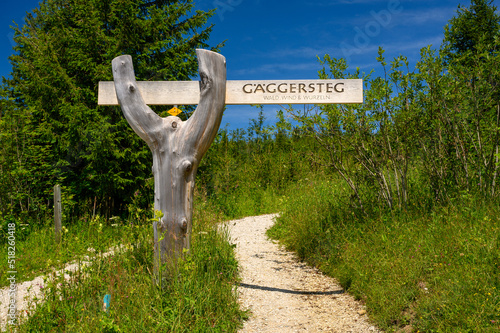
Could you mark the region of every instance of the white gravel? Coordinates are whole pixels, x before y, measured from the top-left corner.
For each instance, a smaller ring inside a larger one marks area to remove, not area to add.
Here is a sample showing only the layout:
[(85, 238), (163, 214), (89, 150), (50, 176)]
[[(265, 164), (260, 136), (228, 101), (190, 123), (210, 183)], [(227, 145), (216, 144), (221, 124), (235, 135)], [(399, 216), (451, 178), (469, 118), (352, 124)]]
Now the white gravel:
[(243, 307), (251, 311), (251, 318), (244, 323), (244, 328), (239, 332), (343, 332), (381, 332), (368, 319), (365, 308), (351, 296), (345, 293), (335, 280), (324, 275), (316, 269), (298, 261), (293, 253), (286, 251), (275, 243), (267, 239), (265, 231), (273, 225), (276, 215), (265, 215), (227, 222), (233, 243), (237, 245), (236, 250), (241, 269), (242, 284), (238, 289), (240, 293), (240, 301)]
[[(236, 250), (241, 269), (242, 282), (238, 289), (242, 307), (251, 311), (251, 316), (240, 332), (356, 332), (381, 332), (368, 319), (364, 307), (351, 296), (345, 293), (335, 280), (324, 275), (316, 269), (298, 261), (293, 253), (284, 250), (277, 244), (267, 239), (265, 231), (273, 225), (276, 215), (262, 215), (227, 222), (233, 243), (237, 244)], [(26, 312), (30, 303), (37, 303), (43, 299), (43, 276), (17, 285), (16, 300), (18, 316)], [(0, 289), (0, 327), (2, 331), (6, 329), (9, 298), (9, 287)], [(77, 270), (78, 266), (75, 262), (57, 272), (69, 278), (68, 272)], [(113, 254), (114, 250), (110, 250), (105, 256)]]
[[(17, 312), (16, 315), (16, 320), (22, 320), (27, 314), (35, 309), (37, 304), (43, 300), (44, 276), (39, 276), (32, 280), (16, 284), (15, 303)], [(0, 331), (6, 331), (9, 319), (8, 314), (11, 295), (9, 293), (10, 287), (5, 287), (0, 290)], [(79, 263), (75, 261), (68, 264), (62, 269), (54, 272), (58, 276), (63, 275), (66, 280), (70, 279), (72, 273), (78, 271), (80, 265), (91, 265), (92, 263), (91, 259), (87, 256)], [(103, 258), (114, 254), (116, 250), (120, 249), (122, 247), (115, 247), (102, 254)], [(89, 249), (90, 253), (96, 250)]]

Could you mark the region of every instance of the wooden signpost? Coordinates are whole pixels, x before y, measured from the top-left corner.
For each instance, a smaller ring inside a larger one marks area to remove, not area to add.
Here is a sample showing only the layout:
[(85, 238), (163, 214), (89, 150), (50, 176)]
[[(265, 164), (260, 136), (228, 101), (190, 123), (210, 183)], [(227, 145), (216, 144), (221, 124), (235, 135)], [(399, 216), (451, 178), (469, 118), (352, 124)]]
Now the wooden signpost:
[[(161, 213), (158, 221), (153, 222), (154, 235), (155, 271), (162, 263), (172, 262), (183, 253), (185, 249), (189, 250), (192, 225), (192, 208), (195, 174), (200, 161), (215, 138), (220, 125), (225, 104), (296, 104), (363, 103), (363, 87), (362, 80), (277, 80), (253, 81), (226, 81), (226, 62), (222, 55), (206, 50), (197, 49), (197, 54), (201, 81), (136, 82), (131, 57), (126, 55), (115, 58), (112, 63), (114, 82), (99, 82), (98, 104), (103, 105), (120, 105), (125, 117), (133, 129), (148, 145), (152, 152), (153, 158), (154, 192), (154, 210)], [(148, 105), (180, 105), (197, 104), (197, 108), (188, 120), (183, 121), (176, 116), (162, 118), (149, 108)]]
[[(251, 81), (226, 81), (225, 105), (260, 104), (350, 104), (363, 102), (363, 88), (361, 79), (351, 79), (347, 80), (273, 80)], [(149, 105), (197, 105), (200, 100), (200, 82), (196, 81), (144, 81), (137, 84), (145, 103)], [(119, 105), (115, 90), (114, 81), (99, 82), (98, 105)]]

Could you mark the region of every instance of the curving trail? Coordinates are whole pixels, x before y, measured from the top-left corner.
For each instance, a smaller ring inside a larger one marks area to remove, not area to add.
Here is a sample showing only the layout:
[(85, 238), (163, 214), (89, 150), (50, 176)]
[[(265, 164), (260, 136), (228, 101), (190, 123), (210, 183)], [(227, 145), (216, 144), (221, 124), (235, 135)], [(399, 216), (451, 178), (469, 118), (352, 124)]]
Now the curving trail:
[[(46, 276), (41, 275), (30, 281), (21, 282), (16, 285), (15, 298), (16, 312), (16, 321), (23, 320), (30, 312), (35, 310), (38, 303), (43, 301), (44, 295), (44, 279)], [(7, 329), (9, 319), (8, 314), (11, 296), (9, 287), (4, 287), (0, 289), (0, 331), (6, 331)], [(58, 276), (63, 275), (66, 280), (70, 279), (72, 274), (78, 271), (81, 264), (92, 265), (92, 261), (89, 256), (85, 256), (80, 262), (76, 261), (66, 264), (64, 268), (53, 272)], [(124, 248), (123, 246), (110, 248), (107, 252), (100, 254), (103, 258), (112, 255), (117, 251)], [(90, 249), (92, 252), (96, 250)]]
[(237, 245), (236, 250), (241, 269), (242, 282), (238, 290), (240, 294), (240, 301), (243, 307), (251, 310), (251, 316), (240, 332), (364, 332), (380, 332), (375, 326), (370, 323), (362, 305), (354, 300), (352, 296), (345, 293), (335, 280), (322, 274), (318, 270), (298, 261), (293, 253), (284, 250), (278, 245), (266, 238), (265, 231), (272, 226), (276, 215), (263, 215), (228, 222), (229, 231), (233, 242)]
[[(238, 289), (242, 306), (251, 311), (251, 316), (240, 332), (335, 332), (344, 333), (381, 332), (370, 323), (362, 305), (344, 292), (335, 280), (324, 275), (316, 269), (298, 261), (293, 253), (284, 250), (277, 244), (267, 239), (265, 232), (274, 222), (275, 215), (264, 215), (226, 222), (233, 242), (237, 245), (236, 249), (241, 271), (242, 282)], [(16, 302), (19, 317), (22, 317), (30, 304), (34, 306), (43, 299), (43, 276), (17, 285)], [(6, 330), (8, 305), (9, 301), (8, 287), (0, 289), (0, 331)], [(77, 263), (71, 263), (57, 273), (69, 278), (68, 273), (78, 269)], [(112, 249), (103, 256), (112, 255), (116, 249)], [(92, 264), (84, 261), (81, 263)]]

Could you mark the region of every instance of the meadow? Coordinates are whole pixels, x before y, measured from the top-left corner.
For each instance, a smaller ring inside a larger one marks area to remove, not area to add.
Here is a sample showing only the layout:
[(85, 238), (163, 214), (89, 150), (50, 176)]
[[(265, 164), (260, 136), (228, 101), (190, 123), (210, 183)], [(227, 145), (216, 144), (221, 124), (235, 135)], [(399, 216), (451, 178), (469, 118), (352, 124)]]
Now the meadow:
[(294, 191), (295, 195), (288, 197), (285, 207), (275, 226), (268, 232), (271, 237), (278, 239), (289, 249), (297, 252), (301, 258), (337, 279), (343, 288), (365, 304), (371, 319), (385, 331), (392, 332), (406, 327), (416, 332), (497, 332), (500, 328), (500, 210), (498, 204), (483, 202), (466, 194), (445, 207), (437, 207), (428, 213), (421, 207), (414, 207), (408, 212), (387, 213), (368, 217), (358, 215), (340, 202), (350, 197), (341, 183), (328, 180), (318, 180), (299, 183)]
[[(75, 9), (92, 18), (93, 28), (66, 34), (66, 24), (53, 24), (52, 12), (45, 4), (34, 27), (57, 28), (46, 42), (38, 31), (19, 30), (15, 38), (19, 54), (12, 58), (14, 76), (0, 86), (0, 217), (2, 253), (6, 265), (0, 265), (1, 276), (7, 273), (9, 226), (15, 225), (17, 283), (46, 273), (44, 301), (14, 330), (20, 332), (98, 331), (235, 332), (247, 315), (237, 304), (238, 264), (226, 232), (218, 232), (221, 222), (238, 217), (279, 212), (280, 218), (268, 233), (305, 261), (337, 279), (344, 289), (366, 305), (371, 321), (387, 332), (498, 332), (500, 328), (500, 103), (500, 38), (500, 17), (490, 1), (473, 0), (469, 7), (460, 7), (445, 29), (441, 47), (429, 45), (420, 50), (420, 58), (413, 67), (403, 54), (388, 61), (381, 46), (376, 56), (381, 75), (349, 68), (347, 60), (326, 55), (318, 58), (318, 79), (363, 79), (363, 104), (276, 106), (276, 119), (270, 126), (261, 105), (246, 130), (222, 128), (197, 169), (192, 249), (175, 268), (162, 268), (162, 283), (157, 284), (152, 273), (152, 203), (151, 152), (131, 129), (117, 107), (96, 107), (95, 82), (111, 79), (107, 70), (113, 52), (87, 52), (96, 45), (121, 45), (122, 34), (107, 36), (111, 22), (103, 10), (86, 11), (83, 6)], [(152, 63), (136, 71), (137, 78), (152, 80), (151, 72), (166, 75), (163, 58), (149, 55), (151, 44), (135, 45), (130, 52)], [(187, 53), (168, 65), (183, 78), (195, 77), (197, 67), (190, 38), (179, 41)], [(54, 244), (52, 187), (60, 183), (63, 193), (63, 242)], [(129, 2), (127, 11), (144, 16), (145, 20), (132, 20), (139, 31), (152, 35), (149, 13)], [(88, 255), (93, 265), (82, 264), (67, 282), (52, 273), (70, 262), (83, 262)], [(69, 7), (53, 6), (60, 18), (74, 17), (65, 12)], [(194, 26), (202, 26), (212, 12), (194, 18)], [(101, 309), (104, 295), (112, 296), (109, 312)], [(183, 106), (182, 120), (186, 120), (194, 109)], [(93, 64), (95, 71), (81, 71), (80, 64)], [(155, 15), (158, 25), (175, 22)], [(102, 256), (110, 248), (120, 249), (114, 256)], [(76, 61), (69, 47), (86, 60)], [(167, 113), (158, 107), (153, 109), (164, 117)], [(55, 100), (54, 91), (67, 94)], [(208, 39), (210, 28), (199, 38)], [(5, 287), (9, 282), (1, 278), (0, 285)], [(99, 35), (103, 42), (92, 42)]]
[[(25, 240), (18, 243), (18, 282), (29, 280), (36, 275), (45, 275), (42, 287), (44, 300), (33, 309), (18, 314), (21, 319), (18, 326), (6, 326), (9, 330), (19, 332), (127, 332), (148, 331), (177, 332), (235, 332), (247, 314), (238, 307), (236, 289), (238, 282), (238, 264), (234, 256), (234, 248), (228, 241), (227, 231), (218, 226), (223, 216), (200, 203), (194, 217), (193, 247), (185, 259), (180, 261), (175, 269), (163, 267), (160, 272), (161, 286), (153, 273), (153, 245), (152, 228), (149, 221), (137, 222), (111, 220), (113, 224), (98, 218), (87, 223), (82, 223), (67, 227), (61, 244), (55, 245), (51, 224), (30, 233)], [(76, 261), (80, 268), (67, 280), (54, 274), (54, 270), (62, 268), (68, 261)], [(112, 246), (121, 246), (114, 255), (103, 257), (102, 253)], [(103, 311), (103, 298), (109, 294), (111, 298), (109, 311)], [(82, 263), (84, 256), (90, 256), (90, 263)]]

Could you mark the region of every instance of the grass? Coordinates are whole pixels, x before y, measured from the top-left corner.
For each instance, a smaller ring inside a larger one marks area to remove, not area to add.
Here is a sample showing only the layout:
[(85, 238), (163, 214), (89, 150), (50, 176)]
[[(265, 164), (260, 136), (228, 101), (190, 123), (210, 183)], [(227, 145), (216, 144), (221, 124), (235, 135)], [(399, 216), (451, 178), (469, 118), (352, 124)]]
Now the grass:
[[(91, 255), (96, 252), (104, 251), (119, 244), (130, 243), (131, 239), (126, 239), (130, 233), (130, 226), (122, 222), (119, 227), (113, 227), (110, 222), (97, 215), (94, 219), (86, 218), (81, 219), (71, 226), (65, 226), (62, 232), (63, 243), (57, 245), (54, 241), (53, 221), (49, 221), (44, 227), (37, 228), (24, 237), (16, 237), (22, 233), (21, 227), (18, 223), (16, 234), (15, 253), (16, 265), (16, 282), (29, 281), (35, 277), (63, 267), (67, 263), (87, 255)], [(6, 243), (0, 250), (0, 256), (7, 261), (8, 247)], [(8, 265), (0, 265), (0, 275), (4, 276), (9, 269)], [(0, 287), (6, 286), (9, 282), (3, 278), (0, 282)], [(119, 221), (113, 219), (114, 223)]]
[[(127, 249), (105, 259), (96, 254), (93, 266), (83, 267), (67, 282), (53, 276), (47, 279), (44, 286), (46, 302), (39, 306), (22, 325), (16, 328), (18, 332), (59, 331), (89, 332), (130, 332), (141, 331), (192, 332), (202, 331), (231, 332), (237, 330), (246, 314), (239, 309), (235, 288), (238, 282), (238, 265), (226, 234), (215, 232), (217, 222), (224, 219), (221, 214), (214, 213), (214, 205), (233, 217), (281, 210), (281, 216), (269, 234), (282, 242), (301, 257), (337, 279), (347, 291), (366, 304), (371, 319), (381, 328), (390, 332), (405, 328), (415, 332), (498, 332), (500, 327), (500, 207), (496, 204), (483, 202), (466, 193), (447, 206), (433, 208), (411, 207), (408, 212), (378, 212), (371, 207), (370, 217), (363, 217), (351, 207), (348, 189), (339, 182), (323, 178), (318, 180), (304, 179), (288, 190), (288, 196), (278, 197), (269, 189), (237, 195), (233, 192), (215, 203), (206, 197), (195, 205), (193, 244), (192, 252), (176, 269), (167, 274), (164, 288), (156, 287), (152, 275), (152, 238), (150, 225), (122, 223), (118, 228), (111, 227), (106, 221), (91, 221), (91, 225), (82, 221), (68, 229), (60, 246), (54, 245), (51, 225), (33, 232), (17, 245), (19, 275), (25, 279), (50, 271), (56, 262), (59, 266), (89, 253), (87, 248), (94, 248), (101, 252), (113, 245), (122, 244)], [(111, 308), (108, 314), (102, 310), (102, 301), (105, 294), (111, 295)]]
[[(235, 289), (238, 279), (238, 265), (234, 255), (234, 248), (228, 242), (226, 233), (217, 231), (217, 224), (221, 219), (221, 215), (213, 212), (205, 206), (198, 205), (193, 218), (193, 245), (191, 253), (175, 269), (163, 273), (166, 282), (162, 288), (153, 283), (153, 258), (152, 227), (148, 224), (135, 226), (122, 233), (123, 238), (116, 241), (123, 241), (127, 249), (105, 258), (95, 256), (93, 265), (83, 266), (66, 281), (51, 274), (44, 283), (44, 303), (37, 305), (36, 310), (31, 310), (28, 318), (15, 328), (17, 332), (136, 332), (140, 331), (151, 332), (155, 331), (170, 332), (235, 332), (247, 314), (240, 310)], [(110, 312), (103, 311), (103, 297), (107, 294), (111, 295)], [(90, 241), (80, 234), (81, 249), (88, 246)], [(98, 247), (107, 245), (108, 238), (102, 238), (99, 243), (91, 243)]]
[(248, 188), (219, 195), (215, 199), (210, 200), (213, 205), (217, 207), (229, 218), (234, 219), (249, 216), (254, 216), (273, 213), (279, 210), (280, 202), (280, 195), (270, 187), (265, 189), (257, 187), (259, 188)]
[(270, 233), (272, 237), (279, 239), (290, 249), (294, 250), (304, 259), (336, 278), (346, 290), (365, 303), (371, 318), (384, 330), (393, 331), (406, 327), (422, 332), (498, 332), (500, 328), (500, 209), (497, 204), (485, 204), (466, 194), (446, 207), (439, 207), (429, 211), (414, 209), (409, 213), (379, 213), (367, 218), (357, 217), (355, 211), (350, 211), (346, 191), (339, 183), (324, 181), (302, 182), (289, 198), (283, 213)]

